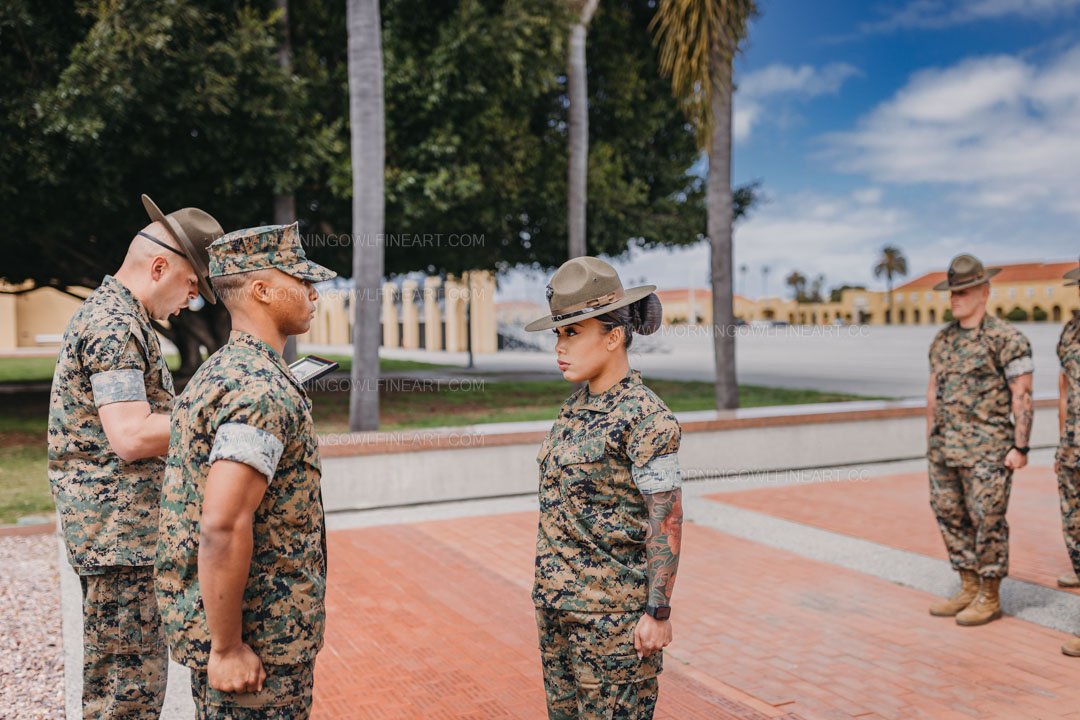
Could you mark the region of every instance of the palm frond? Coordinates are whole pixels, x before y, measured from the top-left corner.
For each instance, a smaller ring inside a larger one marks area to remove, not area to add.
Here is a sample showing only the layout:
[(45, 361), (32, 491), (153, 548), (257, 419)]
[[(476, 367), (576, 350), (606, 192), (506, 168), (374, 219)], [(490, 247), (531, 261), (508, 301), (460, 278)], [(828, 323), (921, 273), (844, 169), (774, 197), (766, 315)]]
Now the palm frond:
[(723, 87), (732, 75), (718, 71), (713, 60), (729, 65), (746, 33), (748, 20), (758, 13), (755, 0), (661, 0), (650, 26), (657, 48), (661, 75), (671, 78), (673, 93), (694, 129), (699, 147), (708, 151), (714, 122), (711, 106), (714, 94), (719, 90), (730, 93), (731, 87)]

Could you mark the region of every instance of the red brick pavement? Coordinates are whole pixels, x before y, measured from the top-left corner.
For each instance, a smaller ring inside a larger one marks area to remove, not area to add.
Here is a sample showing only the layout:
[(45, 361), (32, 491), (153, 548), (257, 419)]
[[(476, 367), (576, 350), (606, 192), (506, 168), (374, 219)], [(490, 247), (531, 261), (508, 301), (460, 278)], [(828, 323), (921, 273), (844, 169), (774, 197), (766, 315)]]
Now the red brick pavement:
[[(689, 524), (676, 598), (675, 641), (666, 656), (658, 718), (677, 720), (884, 718), (1080, 718), (1080, 662), (1059, 654), (1062, 635), (1010, 617), (982, 628), (964, 628), (927, 614), (928, 594)], [(535, 514), (526, 513), (332, 532), (327, 644), (318, 661), (314, 718), (362, 718), (544, 718), (545, 712), (529, 589), (532, 571)]]
[[(793, 521), (921, 554), (943, 559), (948, 558), (929, 503), (928, 480), (924, 472), (860, 481), (827, 482), (709, 495), (711, 499)], [(1010, 524), (1010, 575), (1014, 578), (1056, 588), (1056, 578), (1072, 570), (1063, 542), (1056, 479), (1050, 467), (1028, 467), (1015, 473), (1007, 518)]]

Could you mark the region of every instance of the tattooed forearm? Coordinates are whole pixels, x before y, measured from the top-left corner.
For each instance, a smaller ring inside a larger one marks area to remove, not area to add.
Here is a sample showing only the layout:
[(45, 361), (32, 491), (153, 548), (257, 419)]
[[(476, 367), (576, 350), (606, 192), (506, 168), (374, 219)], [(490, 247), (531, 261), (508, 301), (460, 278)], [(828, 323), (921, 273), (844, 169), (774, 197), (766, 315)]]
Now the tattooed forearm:
[(644, 495), (649, 517), (649, 527), (646, 542), (648, 590), (648, 603), (654, 605), (670, 605), (679, 562), (683, 517), (681, 489), (670, 491)]
[(1031, 375), (1027, 374), (1014, 379), (1009, 383), (1012, 396), (1012, 409), (1015, 422), (1015, 437), (1014, 444), (1019, 447), (1027, 447), (1030, 439), (1033, 417), (1033, 408)]

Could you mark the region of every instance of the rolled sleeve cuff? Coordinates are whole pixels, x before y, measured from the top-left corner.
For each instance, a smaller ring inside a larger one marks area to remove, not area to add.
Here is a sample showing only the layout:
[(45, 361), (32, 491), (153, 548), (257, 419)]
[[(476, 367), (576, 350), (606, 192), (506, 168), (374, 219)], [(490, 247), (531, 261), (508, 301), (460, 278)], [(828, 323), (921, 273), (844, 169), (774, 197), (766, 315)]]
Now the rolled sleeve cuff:
[(95, 406), (99, 407), (116, 402), (146, 401), (147, 397), (144, 376), (142, 371), (137, 369), (123, 369), (100, 372), (95, 374), (90, 377)]
[(218, 428), (209, 458), (209, 465), (218, 460), (227, 460), (242, 463), (251, 467), (266, 477), (268, 483), (271, 481), (283, 451), (283, 446), (280, 440), (270, 433), (249, 425), (238, 423), (225, 423)]
[(1004, 372), (1007, 379), (1011, 380), (1026, 374), (1033, 373), (1034, 369), (1033, 357), (1029, 355), (1018, 358), (1008, 363), (1005, 367)]
[(642, 494), (652, 494), (671, 491), (681, 487), (681, 476), (676, 452), (655, 457), (641, 467), (633, 466), (632, 471), (633, 479)]

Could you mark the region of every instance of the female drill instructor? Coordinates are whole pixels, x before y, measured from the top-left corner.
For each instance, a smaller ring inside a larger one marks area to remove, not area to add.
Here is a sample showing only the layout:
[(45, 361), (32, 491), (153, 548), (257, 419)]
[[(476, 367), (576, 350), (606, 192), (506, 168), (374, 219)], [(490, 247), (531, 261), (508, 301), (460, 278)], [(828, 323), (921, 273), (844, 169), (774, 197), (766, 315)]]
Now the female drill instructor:
[(650, 334), (660, 327), (661, 307), (652, 285), (624, 290), (615, 269), (595, 257), (578, 257), (561, 266), (546, 289), (552, 315), (527, 324), (526, 331), (551, 330), (557, 334), (556, 356), (565, 380), (586, 384), (568, 398), (537, 456), (540, 467), (540, 507), (534, 593), (549, 719), (554, 720), (609, 718), (649, 720), (655, 708), (663, 648), (671, 641), (670, 602), (679, 558), (682, 516), (680, 481), (677, 456), (682, 430), (670, 410), (641, 380), (640, 372), (630, 369), (626, 355), (634, 333)]

